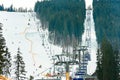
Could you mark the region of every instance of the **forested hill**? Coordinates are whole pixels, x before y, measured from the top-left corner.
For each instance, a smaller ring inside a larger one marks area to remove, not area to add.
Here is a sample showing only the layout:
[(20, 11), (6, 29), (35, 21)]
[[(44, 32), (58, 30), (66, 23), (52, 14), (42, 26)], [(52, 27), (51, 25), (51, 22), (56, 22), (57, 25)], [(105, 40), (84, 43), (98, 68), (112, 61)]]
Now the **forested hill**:
[(98, 42), (100, 43), (103, 37), (106, 36), (108, 39), (109, 40), (112, 42), (116, 42), (117, 40), (117, 44), (118, 42), (120, 46), (120, 32), (119, 34), (120, 30), (120, 0), (93, 0), (93, 5), (94, 11), (93, 15), (94, 13), (94, 18), (96, 30)]
[(52, 34), (49, 34), (49, 38), (50, 40), (54, 39), (52, 38), (54, 35), (55, 42), (54, 40), (55, 44), (60, 44), (61, 46), (61, 42), (63, 44), (67, 43), (65, 44), (71, 44), (71, 43), (73, 40), (76, 41), (80, 40), (82, 34), (84, 29), (83, 25), (85, 17), (85, 1), (83, 0), (54, 0), (46, 1), (47, 0), (40, 2), (36, 2), (35, 7), (34, 9), (36, 13), (37, 13), (42, 23), (42, 27), (44, 28), (48, 28), (50, 33)]

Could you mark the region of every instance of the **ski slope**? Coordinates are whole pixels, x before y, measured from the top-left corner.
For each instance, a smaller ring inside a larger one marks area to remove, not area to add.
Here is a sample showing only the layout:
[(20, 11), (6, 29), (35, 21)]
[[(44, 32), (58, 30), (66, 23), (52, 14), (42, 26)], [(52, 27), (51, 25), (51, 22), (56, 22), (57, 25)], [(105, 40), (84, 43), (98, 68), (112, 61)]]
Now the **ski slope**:
[[(33, 12), (24, 13), (14, 12), (0, 12), (0, 23), (4, 24), (3, 25), (3, 35), (6, 41), (6, 44), (8, 48), (10, 53), (11, 53), (12, 59), (14, 62), (14, 56), (16, 55), (18, 48), (20, 48), (20, 52), (24, 55), (22, 55), (26, 66), (27, 76), (28, 78), (31, 74), (34, 78), (42, 78), (40, 77), (49, 71), (47, 69), (51, 67), (53, 64), (51, 59), (55, 52), (55, 54), (57, 54), (61, 53), (62, 50), (61, 47), (52, 45), (48, 41), (48, 33), (49, 35), (47, 28), (46, 30), (42, 30), (40, 21), (36, 18), (36, 14)], [(14, 80), (14, 65), (13, 63), (12, 66), (13, 69), (11, 73), (13, 74), (11, 77)], [(48, 71), (45, 71), (46, 70)]]
[[(51, 59), (53, 55), (57, 54), (61, 54), (62, 52), (62, 48), (49, 43), (48, 39), (48, 35), (49, 33), (47, 29), (45, 30), (44, 31), (41, 27), (41, 21), (36, 18), (36, 14), (33, 12), (22, 13), (18, 12), (7, 12), (4, 11), (0, 12), (0, 23), (4, 24), (3, 25), (3, 35), (6, 41), (6, 44), (8, 48), (10, 53), (11, 53), (12, 59), (14, 62), (14, 57), (17, 53), (18, 48), (20, 48), (20, 52), (24, 55), (22, 55), (26, 66), (27, 76), (28, 78), (31, 74), (36, 79), (44, 77), (43, 75), (44, 75), (50, 71), (49, 68), (51, 68), (53, 66), (53, 62)], [(89, 61), (88, 66), (88, 73), (90, 74), (94, 73), (94, 72), (96, 68), (96, 56), (97, 44), (95, 31), (94, 27), (94, 23), (92, 14), (92, 10), (91, 12), (90, 18), (91, 20), (91, 61)], [(14, 77), (15, 77), (14, 72), (14, 63), (12, 63), (12, 73), (11, 71), (12, 76), (9, 76), (14, 80), (15, 80)], [(86, 35), (86, 31), (85, 31), (82, 36), (82, 41), (84, 46), (85, 37)], [(86, 28), (87, 24), (87, 20), (88, 16), (86, 14), (86, 17), (84, 25)], [(64, 78), (63, 80), (65, 80)], [(73, 72), (74, 74), (74, 71)]]
[[(91, 59), (88, 63), (87, 69), (87, 73), (91, 75), (95, 72), (96, 68), (97, 64), (96, 66), (96, 62), (97, 58), (96, 60), (97, 47), (98, 47), (97, 41), (96, 38), (97, 40), (96, 36), (94, 23), (93, 16), (93, 10), (87, 10), (86, 12), (86, 16), (84, 24), (84, 28), (85, 28), (84, 32), (82, 36), (82, 46), (86, 46), (86, 45), (90, 47), (88, 47), (88, 48), (90, 56), (91, 56)], [(86, 40), (86, 39), (90, 39), (89, 42), (89, 44), (87, 45)], [(90, 31), (88, 31), (89, 28)]]

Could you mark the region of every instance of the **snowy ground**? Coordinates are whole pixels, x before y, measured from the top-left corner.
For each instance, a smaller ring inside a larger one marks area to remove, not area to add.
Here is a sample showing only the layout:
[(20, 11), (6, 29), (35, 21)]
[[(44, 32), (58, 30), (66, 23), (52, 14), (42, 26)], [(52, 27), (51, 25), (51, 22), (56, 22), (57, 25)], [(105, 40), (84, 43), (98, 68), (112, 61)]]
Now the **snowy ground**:
[[(91, 57), (91, 59), (88, 63), (87, 69), (87, 73), (91, 75), (92, 74), (95, 72), (96, 68), (96, 60), (97, 46), (98, 48), (96, 37), (95, 29), (93, 17), (93, 10), (87, 10), (86, 13), (86, 18), (84, 24), (84, 28), (85, 28), (84, 32), (82, 36), (82, 46), (86, 46), (86, 38), (90, 39), (89, 42), (89, 43), (88, 47), (89, 45), (88, 49)], [(89, 32), (88, 30), (89, 28)]]
[[(26, 66), (27, 76), (31, 75), (37, 78), (44, 74), (39, 74), (41, 73), (52, 66), (52, 62), (51, 58), (53, 54), (54, 55), (53, 53), (57, 53), (58, 55), (62, 51), (60, 47), (56, 46), (53, 45), (49, 43), (47, 37), (48, 39), (48, 32), (47, 30), (43, 30), (39, 27), (41, 26), (40, 21), (36, 18), (35, 13), (27, 13), (9, 12), (0, 12), (0, 21), (3, 25), (3, 36), (4, 36), (6, 41), (6, 45), (8, 46), (10, 53), (11, 51), (12, 58), (14, 58), (14, 56), (17, 52), (17, 50), (19, 47), (22, 54), (23, 52), (23, 58), (26, 64)], [(44, 39), (43, 36), (43, 35), (45, 35)], [(41, 67), (41, 68), (39, 67), (40, 65)], [(15, 75), (11, 76), (14, 77), (14, 76)]]
[[(44, 30), (41, 28), (41, 24), (39, 20), (36, 18), (36, 14), (34, 12), (30, 13), (26, 13), (12, 12), (0, 12), (0, 23), (4, 24), (3, 25), (3, 35), (5, 38), (7, 47), (8, 47), (14, 61), (14, 56), (17, 52), (17, 50), (19, 47), (22, 54), (23, 52), (23, 58), (26, 64), (26, 66), (27, 76), (31, 75), (35, 77), (36, 78), (42, 78), (40, 77), (49, 71), (48, 69), (52, 66), (52, 61), (51, 59), (54, 54), (60, 54), (62, 51), (61, 47), (55, 46), (49, 43), (48, 40), (48, 30)], [(91, 54), (91, 60), (88, 64), (88, 73), (91, 74), (95, 71), (96, 67), (96, 51), (97, 45), (95, 31), (94, 27), (94, 23), (92, 13), (91, 15), (90, 14), (91, 22)], [(84, 25), (87, 26), (87, 20), (88, 16), (86, 16), (86, 19)], [(82, 38), (84, 43), (84, 41), (86, 33), (84, 33)], [(12, 73), (12, 79), (14, 76), (13, 71)], [(14, 69), (14, 64), (13, 67)], [(92, 12), (91, 10), (91, 14)], [(44, 70), (48, 70), (46, 71)], [(64, 78), (63, 80), (65, 80)]]

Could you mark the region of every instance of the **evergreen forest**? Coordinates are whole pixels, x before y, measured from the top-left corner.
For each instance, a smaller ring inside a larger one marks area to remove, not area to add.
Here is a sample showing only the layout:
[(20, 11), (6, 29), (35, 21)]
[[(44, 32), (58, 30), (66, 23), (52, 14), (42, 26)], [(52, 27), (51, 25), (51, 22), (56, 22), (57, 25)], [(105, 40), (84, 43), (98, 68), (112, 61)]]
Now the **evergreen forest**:
[[(120, 54), (119, 50), (120, 40), (120, 33), (119, 35), (120, 29), (120, 22), (119, 24), (120, 18), (120, 14), (119, 16), (120, 10), (120, 1), (118, 0), (93, 0), (93, 14), (95, 25), (95, 29), (97, 37), (97, 41), (100, 46), (98, 49), (97, 56), (97, 68), (95, 73), (96, 73), (98, 79), (101, 80), (119, 80), (120, 78), (119, 71), (120, 73)], [(82, 34), (84, 30), (83, 24), (85, 19), (85, 4), (84, 0), (54, 0), (48, 1), (47, 0), (40, 2), (36, 2), (35, 7), (34, 9), (38, 16), (38, 17), (41, 21), (43, 29), (48, 28), (49, 32), (50, 32), (49, 37), (49, 38), (51, 41), (54, 36), (55, 44), (60, 44), (69, 45), (73, 44), (75, 45), (74, 41), (79, 42), (81, 39)]]
[(97, 66), (96, 73), (98, 80), (120, 80), (120, 32), (119, 34), (120, 30), (120, 13), (119, 15), (120, 11), (120, 1), (118, 0), (93, 0), (93, 13), (95, 25), (96, 34), (97, 38), (98, 44), (100, 44), (97, 54)]
[[(43, 28), (48, 28), (49, 32), (50, 32), (49, 37), (50, 40), (54, 41), (54, 44), (58, 44), (60, 45), (64, 44), (67, 45), (67, 44), (71, 45), (71, 42), (76, 40), (76, 42), (81, 40), (81, 36), (83, 32), (84, 28), (83, 25), (85, 17), (85, 1), (83, 0), (51, 0), (49, 1), (45, 0), (41, 2), (36, 2), (34, 10), (38, 15), (38, 18), (40, 18), (42, 25)], [(53, 38), (54, 36), (54, 40), (52, 40)]]
[(118, 0), (98, 0), (100, 1), (96, 0), (93, 0), (93, 10), (94, 8), (93, 12), (95, 24), (95, 26), (98, 42), (99, 44), (102, 40), (102, 37), (104, 37), (104, 35), (108, 38), (111, 43), (114, 44), (116, 41), (120, 46), (120, 32), (119, 34), (120, 30), (120, 21), (119, 23), (120, 19), (120, 1)]

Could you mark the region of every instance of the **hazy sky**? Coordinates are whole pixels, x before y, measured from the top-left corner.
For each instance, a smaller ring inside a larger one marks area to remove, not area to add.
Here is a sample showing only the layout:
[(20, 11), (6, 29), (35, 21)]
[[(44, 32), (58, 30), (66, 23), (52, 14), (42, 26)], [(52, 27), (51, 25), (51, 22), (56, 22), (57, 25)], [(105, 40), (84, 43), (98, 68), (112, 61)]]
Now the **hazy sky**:
[(34, 6), (34, 5), (36, 1), (41, 1), (39, 0), (0, 0), (0, 5), (3, 4), (4, 4), (5, 7), (9, 7), (12, 3), (13, 5), (13, 6), (17, 8), (21, 7), (26, 8), (32, 8), (33, 10)]
[[(35, 2), (38, 1), (42, 1), (40, 0), (0, 0), (0, 5), (3, 4), (4, 4), (5, 7), (9, 7), (12, 3), (13, 5), (13, 6), (17, 8), (21, 7), (30, 9), (31, 7), (33, 10)], [(87, 6), (91, 4), (92, 2), (92, 0), (84, 0), (87, 2), (86, 5)]]

